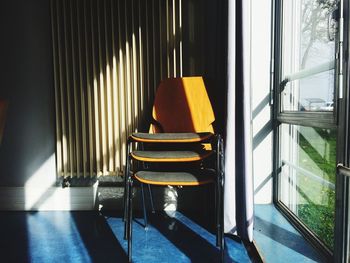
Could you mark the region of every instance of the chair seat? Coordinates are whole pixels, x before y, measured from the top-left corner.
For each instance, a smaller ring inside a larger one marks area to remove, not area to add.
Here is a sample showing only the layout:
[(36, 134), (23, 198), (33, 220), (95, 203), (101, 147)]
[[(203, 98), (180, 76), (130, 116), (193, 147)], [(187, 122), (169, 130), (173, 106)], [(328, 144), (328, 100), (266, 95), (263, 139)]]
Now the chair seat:
[(210, 156), (213, 152), (214, 151), (135, 151), (131, 153), (132, 158), (136, 160), (147, 162), (190, 162), (202, 160)]
[(164, 185), (187, 186), (193, 186), (206, 184), (214, 182), (215, 176), (215, 171), (210, 169), (203, 169), (199, 170), (186, 172), (168, 172), (140, 171), (135, 174), (135, 178), (139, 181), (143, 183), (155, 185)]
[(206, 141), (211, 138), (213, 134), (209, 132), (205, 132), (201, 133), (149, 133), (133, 133), (131, 136), (132, 139), (136, 141), (142, 142), (159, 143), (186, 143), (199, 142)]

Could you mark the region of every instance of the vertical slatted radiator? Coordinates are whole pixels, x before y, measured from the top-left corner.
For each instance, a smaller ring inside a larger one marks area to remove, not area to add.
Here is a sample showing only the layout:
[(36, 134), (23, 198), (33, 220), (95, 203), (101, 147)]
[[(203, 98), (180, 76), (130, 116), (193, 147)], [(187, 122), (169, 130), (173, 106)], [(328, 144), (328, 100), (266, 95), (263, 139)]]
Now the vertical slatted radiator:
[(168, 77), (182, 76), (182, 0), (51, 0), (51, 12), (56, 113), (56, 139), (57, 172), (59, 177), (80, 177), (122, 174), (125, 161), (126, 140), (129, 134), (139, 127), (146, 129), (146, 116), (150, 115), (155, 90), (161, 79)]

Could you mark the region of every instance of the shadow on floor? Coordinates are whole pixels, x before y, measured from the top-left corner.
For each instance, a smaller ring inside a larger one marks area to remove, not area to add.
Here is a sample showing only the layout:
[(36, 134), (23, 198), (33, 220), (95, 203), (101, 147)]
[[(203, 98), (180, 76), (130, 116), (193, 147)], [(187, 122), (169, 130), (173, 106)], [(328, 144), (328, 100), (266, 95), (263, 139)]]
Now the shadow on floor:
[(255, 205), (255, 215), (254, 238), (259, 251), (266, 262), (312, 262), (324, 262), (326, 261), (301, 235), (282, 215), (274, 206), (273, 204), (268, 204), (266, 205)]
[[(127, 262), (126, 252), (127, 244), (123, 238), (124, 226), (120, 212), (109, 213), (105, 210), (102, 215), (98, 211), (80, 212), (0, 212), (1, 233), (0, 240), (0, 250), (6, 253), (6, 262), (62, 262), (66, 263), (113, 262)], [(148, 229), (143, 228), (143, 219), (137, 218), (133, 223), (133, 262), (163, 262), (220, 262), (220, 256), (219, 249), (215, 246), (216, 236), (178, 211), (168, 214), (161, 212), (149, 216), (150, 222)], [(251, 262), (242, 242), (226, 237), (226, 245), (225, 262)]]
[(115, 236), (106, 222), (105, 218), (96, 212), (61, 212), (0, 212), (1, 231), (0, 242), (0, 248), (2, 252), (6, 252), (6, 262), (75, 262), (73, 263), (81, 262), (85, 263), (92, 262), (127, 262), (127, 258), (125, 253)]
[[(168, 213), (160, 212), (149, 216), (149, 224), (147, 230), (143, 226), (143, 220), (136, 214), (133, 225), (133, 262), (220, 262), (220, 251), (216, 246), (215, 234), (211, 233), (182, 214), (178, 212)], [(226, 246), (225, 262), (251, 262), (244, 245), (240, 242), (231, 238), (226, 238)], [(107, 221), (119, 241), (126, 251), (127, 245), (123, 239), (123, 234), (124, 226), (121, 218), (109, 214)]]
[(297, 234), (293, 233), (270, 222), (264, 220), (257, 216), (255, 218), (256, 225), (260, 226), (259, 227), (259, 231), (263, 234), (269, 237), (279, 243), (309, 258), (316, 261), (319, 260), (315, 253), (307, 249), (302, 244), (306, 243), (303, 237)]

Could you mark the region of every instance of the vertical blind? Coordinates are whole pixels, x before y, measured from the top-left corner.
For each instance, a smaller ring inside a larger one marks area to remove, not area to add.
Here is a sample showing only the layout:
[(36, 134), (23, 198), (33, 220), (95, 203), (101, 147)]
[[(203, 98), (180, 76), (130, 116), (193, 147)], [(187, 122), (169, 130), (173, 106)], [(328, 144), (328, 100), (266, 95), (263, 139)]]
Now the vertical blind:
[(129, 134), (137, 129), (147, 129), (147, 118), (150, 114), (155, 90), (162, 78), (182, 76), (182, 0), (51, 0), (51, 7), (56, 119), (56, 142), (57, 174), (62, 177), (80, 177), (122, 174), (125, 161), (126, 142)]

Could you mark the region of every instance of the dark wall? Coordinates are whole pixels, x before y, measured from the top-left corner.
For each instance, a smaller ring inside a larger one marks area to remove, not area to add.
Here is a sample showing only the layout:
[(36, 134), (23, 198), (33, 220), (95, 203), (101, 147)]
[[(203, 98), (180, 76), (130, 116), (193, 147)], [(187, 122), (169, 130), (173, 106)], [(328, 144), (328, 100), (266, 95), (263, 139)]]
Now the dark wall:
[(227, 71), (226, 67), (227, 63), (227, 1), (198, 0), (183, 1), (183, 42), (184, 44), (183, 59), (184, 76), (203, 75), (205, 82), (211, 102), (212, 102), (216, 118), (214, 126), (217, 132), (224, 134), (225, 132), (227, 96)]
[[(12, 0), (0, 2), (0, 33), (1, 37), (0, 46), (0, 98), (8, 100), (9, 105), (3, 140), (0, 146), (0, 186), (23, 186), (26, 182), (48, 158), (55, 153), (55, 120), (53, 74), (50, 10), (50, 0)], [(215, 124), (219, 132), (223, 133), (225, 127), (226, 113), (226, 30), (225, 1), (215, 1), (189, 0), (183, 2), (183, 11), (184, 75), (204, 75), (210, 98), (213, 104), (217, 120)]]
[(53, 75), (51, 40), (50, 5), (50, 0), (12, 0), (0, 2), (0, 33), (1, 37), (0, 46), (0, 98), (8, 100), (9, 105), (2, 144), (0, 146), (0, 186), (22, 186), (35, 172), (55, 151), (55, 131)]

